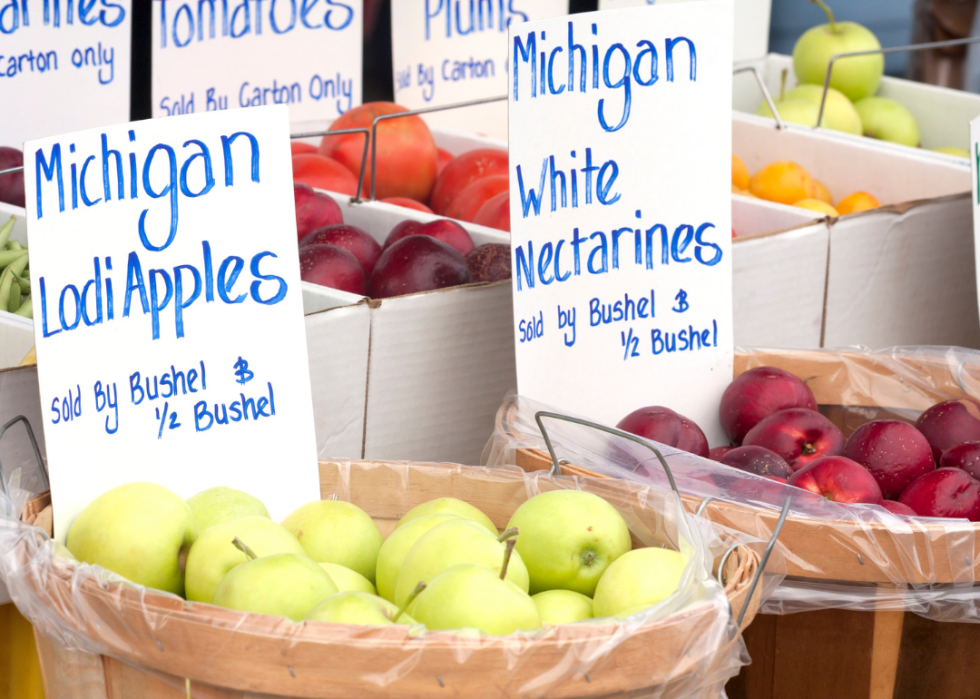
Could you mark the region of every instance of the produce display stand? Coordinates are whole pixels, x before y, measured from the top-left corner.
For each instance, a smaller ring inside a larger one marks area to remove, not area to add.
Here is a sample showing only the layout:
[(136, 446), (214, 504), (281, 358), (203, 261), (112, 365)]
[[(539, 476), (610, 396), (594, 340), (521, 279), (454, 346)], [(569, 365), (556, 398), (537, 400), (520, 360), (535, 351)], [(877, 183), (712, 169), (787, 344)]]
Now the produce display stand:
[[(775, 595), (763, 611), (802, 612), (783, 616), (764, 615), (745, 635), (753, 662), (728, 688), (731, 697), (960, 697), (975, 696), (980, 667), (964, 658), (980, 640), (980, 623), (980, 619), (974, 602), (978, 598), (980, 525), (960, 520), (894, 519), (895, 528), (868, 516), (867, 521), (837, 521), (798, 514), (791, 510), (778, 541), (786, 558), (788, 595)], [(911, 351), (884, 354), (765, 350), (736, 354), (735, 375), (757, 366), (776, 366), (804, 379), (815, 395), (821, 411), (847, 435), (862, 424), (875, 419), (912, 419), (938, 401), (980, 395), (980, 365)], [(684, 507), (724, 526), (758, 536), (777, 521), (775, 509), (687, 494)], [(529, 471), (552, 468), (552, 459), (544, 449), (526, 446), (542, 437), (514, 431), (519, 400), (510, 398), (498, 411), (497, 448), (509, 440), (517, 446), (507, 453), (519, 467)], [(560, 463), (562, 474), (592, 478), (608, 476), (565, 460)], [(700, 459), (680, 452), (667, 458), (676, 474)]]
[[(735, 546), (722, 562), (725, 594), (731, 609), (719, 618), (717, 602), (696, 602), (677, 612), (633, 626), (601, 623), (557, 627), (536, 637), (485, 637), (428, 631), (418, 638), (408, 626), (372, 627), (312, 623), (296, 624), (278, 618), (247, 614), (196, 603), (92, 575), (74, 575), (76, 565), (54, 556), (42, 528), (50, 525), (50, 497), (44, 493), (27, 504), (21, 519), (36, 526), (25, 529), (6, 555), (14, 556), (21, 572), (17, 586), (28, 592), (48, 699), (79, 699), (199, 697), (242, 698), (272, 695), (295, 697), (428, 697), (444, 689), (454, 696), (630, 697), (659, 692), (658, 696), (712, 696), (741, 663), (741, 639), (729, 614), (744, 608), (743, 627), (753, 621), (762, 591), (752, 582), (760, 563), (758, 554), (746, 545)], [(326, 461), (320, 463), (321, 497), (349, 500), (364, 509), (386, 535), (411, 507), (437, 497), (455, 496), (478, 506), (502, 529), (515, 509), (534, 492), (570, 486), (541, 474), (434, 464)], [(611, 480), (572, 484), (611, 501), (630, 523), (635, 545), (672, 545), (649, 489), (630, 482)], [(61, 649), (70, 643), (100, 648), (101, 655)], [(63, 640), (61, 645), (47, 640), (53, 635)]]

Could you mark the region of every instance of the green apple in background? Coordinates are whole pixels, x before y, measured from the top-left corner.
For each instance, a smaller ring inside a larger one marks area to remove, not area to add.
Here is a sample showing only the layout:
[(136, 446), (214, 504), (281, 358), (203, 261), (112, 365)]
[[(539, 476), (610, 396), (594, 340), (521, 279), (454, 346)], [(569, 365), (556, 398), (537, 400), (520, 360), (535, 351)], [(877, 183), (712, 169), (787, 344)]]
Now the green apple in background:
[(371, 595), (376, 595), (376, 589), (374, 585), (362, 575), (348, 568), (337, 564), (325, 562), (317, 564), (326, 571), (337, 586), (340, 592), (357, 591), (367, 593)]
[(303, 505), (283, 520), (282, 525), (297, 537), (310, 558), (317, 562), (329, 562), (344, 566), (361, 574), (373, 584), (375, 580), (375, 570), (378, 553), (382, 544), (382, 537), (375, 523), (363, 510), (348, 502), (337, 500), (320, 500)]
[(205, 531), (213, 526), (246, 516), (260, 516), (269, 519), (270, 515), (261, 501), (245, 492), (226, 487), (220, 486), (205, 490), (193, 496), (186, 501), (197, 521), (201, 532)]
[(913, 147), (918, 147), (920, 143), (920, 135), (917, 121), (908, 109), (894, 100), (880, 97), (868, 97), (856, 103), (855, 107), (861, 117), (864, 135), (869, 137)]
[[(836, 54), (880, 49), (881, 45), (876, 36), (862, 25), (851, 22), (836, 22), (832, 12), (822, 0), (810, 0), (821, 7), (827, 14), (830, 23), (810, 28), (798, 39), (793, 51), (793, 62), (795, 75), (800, 83), (823, 85), (830, 60)], [(850, 100), (857, 101), (875, 94), (884, 71), (884, 55), (878, 54), (837, 59), (834, 63), (830, 86), (844, 94)]]
[(338, 592), (338, 588), (327, 573), (308, 557), (290, 553), (282, 553), (254, 559), (233, 568), (220, 583), (214, 595), (213, 604), (222, 607), (241, 611), (285, 617), (297, 621), (303, 620), (312, 609), (327, 597)]
[(617, 510), (599, 496), (584, 491), (572, 490), (555, 490), (536, 495), (521, 505), (510, 519), (508, 528), (519, 527), (516, 549), (528, 568), (531, 594), (553, 589), (568, 589), (588, 596), (592, 595), (600, 578), (609, 565), (631, 549), (631, 539), (627, 525)]
[(395, 623), (415, 626), (418, 622), (404, 612), (399, 616), (397, 623), (393, 621), (399, 610), (394, 604), (375, 595), (357, 591), (342, 591), (324, 599), (306, 616), (306, 620), (337, 623), (377, 625), (389, 625)]
[(446, 569), (433, 578), (410, 607), (413, 616), (430, 630), (474, 628), (491, 635), (504, 635), (520, 630), (534, 630), (542, 626), (536, 605), (524, 591), (507, 579), (501, 581), (499, 574), (483, 566), (464, 564)]
[(396, 526), (396, 530), (415, 518), (431, 514), (453, 514), (459, 517), (477, 522), (483, 525), (496, 536), (498, 531), (491, 520), (481, 510), (466, 502), (452, 497), (446, 497), (428, 501), (413, 508), (401, 518)]
[(574, 591), (557, 589), (541, 592), (532, 596), (533, 601), (537, 607), (542, 624), (556, 625), (576, 622), (593, 618), (593, 602), (591, 598)]
[(957, 157), (969, 159), (970, 155), (966, 149), (955, 147), (939, 147), (931, 149), (932, 151)]
[[(789, 98), (773, 102), (782, 121), (812, 127), (816, 125), (819, 112), (819, 107), (808, 100), (800, 98), (792, 99)], [(763, 101), (756, 110), (757, 115), (772, 118), (772, 113), (767, 103)], [(821, 126), (829, 127), (826, 113), (821, 121)]]
[(632, 613), (661, 602), (677, 590), (685, 567), (685, 561), (679, 552), (658, 547), (638, 548), (622, 556), (610, 566), (600, 580), (595, 592), (593, 607), (595, 617), (613, 617), (626, 610)]
[[(457, 518), (437, 525), (418, 539), (405, 558), (396, 583), (393, 602), (397, 605), (402, 605), (420, 581), (428, 583), (444, 570), (460, 564), (471, 564), (485, 567), (498, 574), (504, 562), (505, 544), (487, 531), (484, 526), (470, 520)], [(507, 571), (507, 578), (525, 592), (528, 588), (528, 572), (521, 556), (516, 554), (511, 558)]]
[(76, 518), (69, 529), (66, 540), (67, 549), (80, 561), (101, 566), (137, 584), (181, 595), (184, 590), (183, 572), (180, 559), (198, 536), (198, 525), (186, 502), (166, 488), (152, 483), (130, 483), (113, 489), (97, 497)]
[[(861, 118), (852, 103), (843, 93), (829, 87), (821, 125), (827, 128), (855, 135), (863, 134)], [(786, 92), (784, 99), (789, 100), (803, 99), (816, 106), (818, 113), (823, 93), (822, 85), (801, 84)], [(816, 121), (815, 117), (810, 123), (811, 127)]]
[(229, 571), (250, 560), (233, 542), (236, 537), (247, 542), (256, 556), (261, 557), (279, 553), (291, 553), (305, 556), (304, 550), (295, 536), (281, 526), (262, 516), (248, 516), (213, 526), (201, 534), (192, 546), (186, 561), (185, 576), (186, 596), (188, 600), (211, 603), (217, 588)]
[(406, 557), (411, 549), (421, 536), (437, 525), (453, 519), (460, 519), (457, 515), (446, 513), (439, 513), (419, 516), (398, 526), (383, 543), (378, 555), (376, 567), (376, 582), (378, 594), (386, 600), (393, 601), (399, 573)]

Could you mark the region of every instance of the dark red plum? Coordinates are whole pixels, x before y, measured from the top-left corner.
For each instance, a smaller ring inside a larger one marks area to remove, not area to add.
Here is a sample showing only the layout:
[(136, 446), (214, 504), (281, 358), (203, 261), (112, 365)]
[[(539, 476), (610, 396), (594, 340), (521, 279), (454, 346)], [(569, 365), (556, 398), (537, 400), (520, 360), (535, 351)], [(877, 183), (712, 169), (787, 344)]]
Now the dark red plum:
[(462, 255), (451, 246), (430, 236), (422, 235), (412, 235), (400, 240), (384, 250), (375, 267), (370, 284), (370, 297), (378, 299), (467, 284), (471, 282), (472, 278)]
[(300, 248), (318, 244), (333, 245), (344, 249), (353, 254), (361, 264), (366, 275), (369, 279), (382, 252), (382, 247), (372, 236), (360, 228), (345, 224), (340, 224), (318, 228), (301, 239), (299, 244)]
[(703, 457), (708, 457), (709, 451), (708, 443), (701, 429), (692, 421), (668, 408), (659, 406), (649, 406), (634, 411), (621, 420), (617, 425), (618, 429)]
[(294, 183), (294, 197), (298, 239), (301, 240), (314, 230), (327, 226), (343, 224), (343, 216), (340, 206), (329, 196), (321, 192), (317, 192), (305, 184)]
[(894, 500), (899, 497), (907, 485), (924, 474), (935, 469), (931, 447), (925, 436), (910, 424), (897, 420), (876, 420), (860, 426), (847, 440), (842, 455), (857, 462), (869, 470), (878, 483), (885, 498)]
[(750, 369), (733, 380), (722, 396), (719, 412), (723, 429), (733, 444), (741, 444), (749, 431), (763, 419), (778, 411), (791, 408), (817, 409), (817, 403), (812, 393), (805, 383), (795, 376), (781, 369), (766, 366)]
[(366, 295), (366, 276), (362, 267), (355, 256), (348, 251), (334, 245), (313, 245), (302, 248), (299, 252), (301, 280), (359, 295)]

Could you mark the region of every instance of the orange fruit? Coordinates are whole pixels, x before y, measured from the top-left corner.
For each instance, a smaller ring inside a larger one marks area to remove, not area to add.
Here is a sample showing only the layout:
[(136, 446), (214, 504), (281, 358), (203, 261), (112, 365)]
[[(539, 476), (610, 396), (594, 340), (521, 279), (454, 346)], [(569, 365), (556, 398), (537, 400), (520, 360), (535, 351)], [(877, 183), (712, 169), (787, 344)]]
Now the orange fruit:
[(741, 189), (733, 184), (731, 188), (732, 193), (747, 197), (756, 198), (749, 190), (745, 189)]
[(750, 181), (749, 174), (745, 165), (739, 157), (733, 154), (732, 157), (732, 186), (742, 190), (748, 190)]
[(836, 217), (840, 215), (837, 209), (823, 201), (815, 198), (808, 198), (799, 201), (794, 204), (794, 206), (831, 216)]
[(814, 198), (824, 202), (829, 205), (833, 206), (833, 200), (829, 191), (825, 185), (818, 180), (814, 179), (815, 193)]
[(750, 191), (757, 197), (770, 201), (792, 205), (801, 200), (815, 197), (816, 191), (813, 180), (804, 168), (795, 163), (788, 161), (778, 161), (768, 165), (754, 175), (750, 182)]
[(865, 192), (856, 192), (841, 200), (836, 208), (841, 215), (849, 214), (872, 209), (879, 208), (880, 204), (874, 196)]

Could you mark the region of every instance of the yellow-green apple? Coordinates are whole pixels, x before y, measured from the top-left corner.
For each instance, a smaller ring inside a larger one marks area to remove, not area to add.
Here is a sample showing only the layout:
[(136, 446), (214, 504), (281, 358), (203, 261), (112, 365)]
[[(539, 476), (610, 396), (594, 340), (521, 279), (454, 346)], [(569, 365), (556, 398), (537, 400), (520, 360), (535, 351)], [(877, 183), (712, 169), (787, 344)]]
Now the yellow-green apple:
[(375, 595), (360, 591), (341, 591), (322, 600), (306, 617), (306, 621), (315, 621), (350, 624), (381, 625), (399, 624), (414, 625), (419, 623), (407, 614), (403, 613), (394, 622), (399, 610), (394, 604)]
[[(782, 121), (812, 127), (816, 125), (819, 114), (819, 106), (806, 99), (789, 97), (773, 102)], [(763, 101), (756, 110), (756, 115), (773, 118), (773, 114), (767, 102)], [(828, 116), (825, 111), (820, 123), (821, 127), (829, 127)]]
[(337, 586), (340, 592), (361, 592), (376, 596), (376, 588), (369, 580), (359, 573), (343, 566), (337, 564), (326, 562), (322, 562), (318, 564), (326, 571)]
[(289, 553), (283, 553), (254, 559), (233, 568), (220, 583), (214, 595), (213, 604), (222, 607), (241, 611), (285, 617), (297, 621), (303, 620), (311, 610), (327, 597), (338, 592), (338, 588), (327, 573), (317, 564), (305, 556)]
[(626, 610), (638, 611), (639, 608), (652, 606), (662, 601), (677, 591), (685, 566), (684, 558), (678, 551), (657, 547), (635, 549), (622, 556), (611, 565), (600, 580), (595, 592), (593, 604), (595, 617), (612, 617)]
[(137, 584), (180, 595), (184, 593), (184, 579), (181, 559), (198, 536), (198, 525), (189, 507), (179, 496), (164, 487), (149, 483), (129, 483), (115, 488), (97, 497), (76, 518), (69, 529), (66, 540), (67, 549), (80, 561), (101, 566)]
[[(828, 88), (823, 118), (821, 125), (827, 128), (857, 135), (862, 135), (862, 124), (861, 119), (852, 102), (841, 92), (833, 88)], [(787, 91), (784, 100), (797, 99), (805, 99), (819, 108), (823, 95), (823, 85), (801, 84)], [(809, 125), (815, 125), (815, 118)]]
[(270, 515), (262, 502), (250, 494), (227, 487), (219, 486), (198, 493), (186, 501), (198, 523), (200, 531), (204, 532), (212, 526), (246, 516), (260, 516), (269, 519)]
[(864, 135), (873, 138), (917, 148), (920, 144), (920, 133), (916, 119), (909, 110), (895, 100), (882, 97), (867, 97), (855, 103), (855, 108), (861, 117)]
[(593, 614), (593, 602), (591, 598), (574, 591), (554, 589), (534, 594), (532, 599), (537, 607), (542, 624), (555, 625), (570, 623), (592, 618)]
[(413, 508), (401, 518), (396, 526), (396, 530), (415, 518), (431, 514), (450, 514), (482, 524), (493, 534), (497, 535), (498, 531), (491, 520), (484, 513), (474, 506), (457, 498), (445, 497), (428, 501)]
[(437, 525), (453, 519), (460, 519), (457, 515), (448, 513), (436, 513), (419, 516), (403, 523), (394, 530), (383, 543), (378, 555), (376, 566), (376, 582), (378, 594), (385, 599), (393, 601), (399, 573), (406, 557), (411, 549), (421, 536)]
[(517, 527), (520, 531), (515, 548), (527, 566), (530, 577), (530, 590), (532, 594), (552, 589), (567, 589), (591, 596), (600, 578), (611, 563), (631, 549), (631, 540), (628, 528), (623, 518), (613, 506), (595, 494), (576, 490), (555, 490), (536, 495), (521, 505), (511, 517), (508, 528)]
[(188, 600), (211, 603), (218, 586), (231, 569), (248, 561), (248, 556), (233, 543), (236, 537), (246, 542), (257, 557), (281, 553), (292, 553), (306, 556), (304, 550), (295, 536), (281, 526), (262, 516), (248, 516), (213, 526), (201, 534), (192, 546), (187, 557), (185, 576), (186, 596)]
[(363, 510), (348, 502), (337, 500), (320, 500), (303, 505), (283, 520), (282, 525), (297, 537), (310, 558), (317, 562), (331, 562), (350, 568), (374, 583), (376, 560), (383, 540), (379, 530), (371, 518)]

